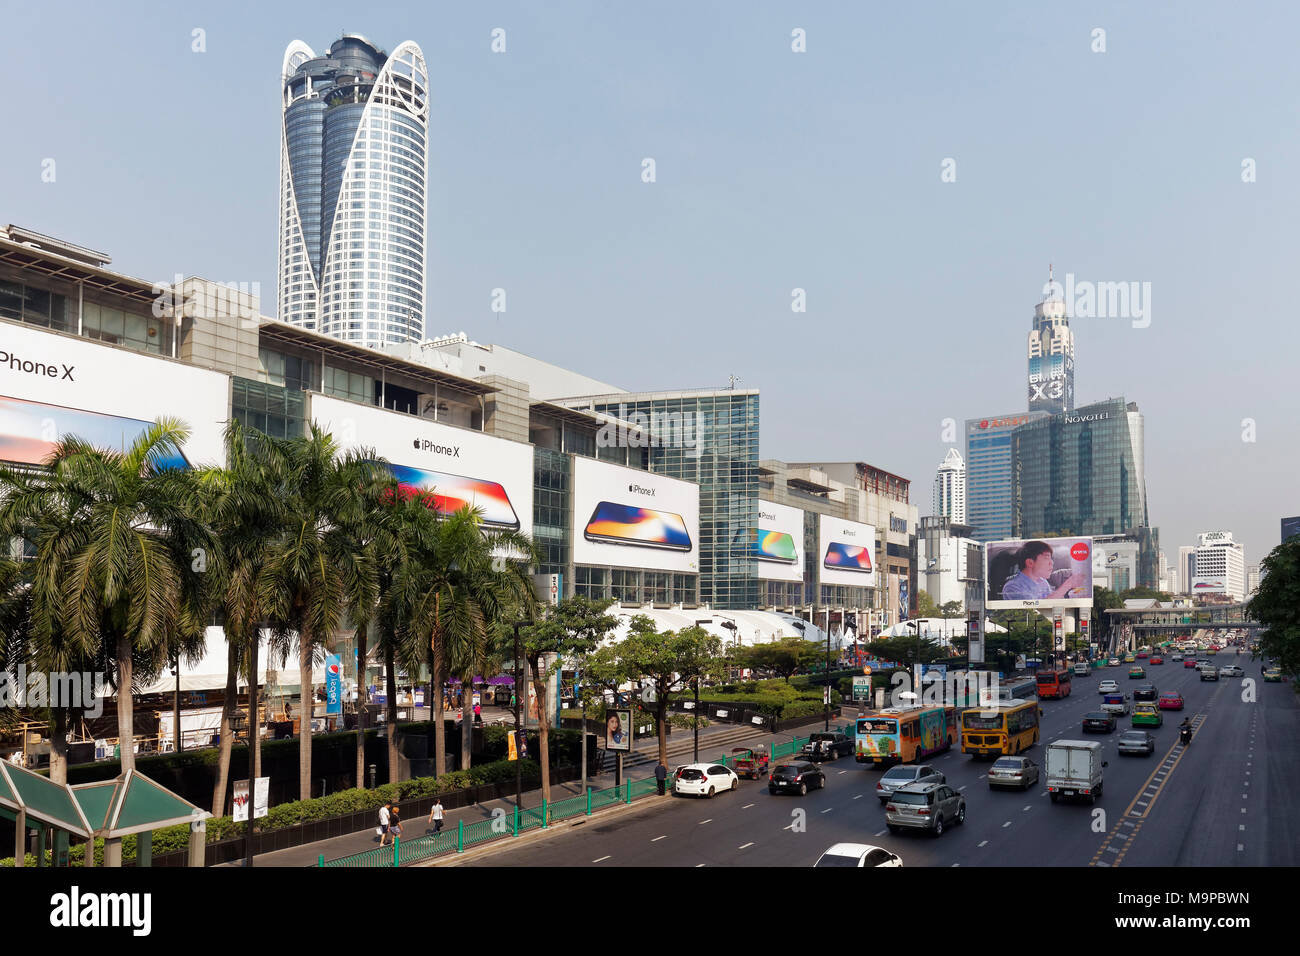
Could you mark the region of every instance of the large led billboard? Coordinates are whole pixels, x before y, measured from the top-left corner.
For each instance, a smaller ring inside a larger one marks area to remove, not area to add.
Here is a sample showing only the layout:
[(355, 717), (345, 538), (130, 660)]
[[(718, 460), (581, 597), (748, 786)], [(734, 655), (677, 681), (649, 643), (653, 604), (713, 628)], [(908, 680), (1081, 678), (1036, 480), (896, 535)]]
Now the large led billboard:
[(1079, 607), (1090, 607), (1093, 601), (1093, 549), (1090, 537), (1054, 537), (1035, 539), (1019, 539), (990, 542), (985, 545), (985, 579), (988, 583), (985, 609)]
[(757, 526), (750, 534), (750, 543), (758, 568), (758, 577), (763, 580), (803, 582), (805, 561), (804, 524), (804, 512), (800, 509), (761, 500), (756, 504)]
[(191, 432), (179, 455), (160, 463), (166, 467), (224, 464), (223, 430), (229, 415), (229, 380), (227, 375), (164, 359), (21, 326), (0, 324), (0, 461), (37, 466), (52, 453), (57, 442), (70, 434), (105, 450), (123, 451), (159, 417), (178, 418)]
[(876, 582), (875, 526), (829, 516), (819, 515), (818, 549), (815, 559), (820, 584), (862, 587), (874, 587)]
[(370, 449), (386, 461), (405, 490), (427, 494), (437, 510), (449, 515), (467, 505), (480, 509), (485, 529), (532, 533), (533, 446), (400, 413), (312, 394), (311, 415), (318, 426), (331, 433), (342, 449)]
[(573, 563), (677, 572), (698, 573), (699, 552), (699, 487), (695, 483), (581, 457), (575, 457), (573, 480)]

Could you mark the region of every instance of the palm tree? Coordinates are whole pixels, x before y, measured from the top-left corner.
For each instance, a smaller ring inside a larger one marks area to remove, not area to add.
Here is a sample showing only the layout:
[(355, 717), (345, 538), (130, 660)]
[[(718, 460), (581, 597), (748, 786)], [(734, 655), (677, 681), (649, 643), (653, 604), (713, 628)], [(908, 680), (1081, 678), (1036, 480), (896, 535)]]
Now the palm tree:
[(64, 516), (60, 535), (42, 534), (34, 542), (37, 564), (33, 598), (51, 601), (50, 609), (67, 639), (81, 646), (96, 645), (102, 658), (114, 666), (122, 770), (134, 769), (132, 686), (139, 670), (141, 678), (152, 678), (163, 665), (168, 641), (202, 634), (202, 576), (191, 569), (195, 552), (213, 551), (211, 536), (186, 506), (192, 498), (192, 475), (163, 466), (188, 438), (189, 430), (176, 419), (163, 418), (147, 428), (124, 452), (96, 449), (72, 436), (61, 439), (45, 464), (50, 470), (41, 480), (8, 487), (5, 513), (12, 526), (38, 525), (51, 512)]
[(287, 530), (268, 549), (264, 571), (258, 583), (260, 599), (274, 622), (274, 631), (280, 639), (296, 631), (302, 706), (300, 744), (300, 794), (302, 800), (311, 799), (312, 660), (343, 618), (349, 596), (366, 591), (365, 577), (373, 574), (374, 551), (357, 545), (348, 529), (359, 525), (361, 489), (391, 480), (371, 454), (352, 452), (341, 454), (333, 438), (313, 423), (307, 437), (283, 443), (288, 455), (288, 493), (284, 497)]

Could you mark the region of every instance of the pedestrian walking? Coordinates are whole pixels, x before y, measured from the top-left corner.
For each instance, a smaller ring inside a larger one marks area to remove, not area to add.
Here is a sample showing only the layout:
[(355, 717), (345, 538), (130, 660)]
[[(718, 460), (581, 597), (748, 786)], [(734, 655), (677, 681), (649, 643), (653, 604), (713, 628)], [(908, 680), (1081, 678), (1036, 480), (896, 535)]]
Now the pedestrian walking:
[(400, 818), (400, 808), (395, 804), (391, 806), (390, 815), (390, 823), (389, 827), (390, 833), (394, 838), (394, 842), (400, 838), (402, 834), (402, 828)]
[(658, 795), (666, 795), (666, 787), (667, 769), (661, 759), (656, 766), (654, 772), (657, 785)]
[(439, 798), (435, 797), (435, 801), (430, 813), (429, 820), (433, 825), (435, 835), (442, 830), (444, 822), (444, 810)]
[(391, 802), (387, 802), (379, 809), (379, 827), (381, 838), (380, 847), (387, 845), (390, 823), (390, 810)]
[(474, 723), (478, 724), (482, 724), (481, 707), (480, 703), (476, 701), (473, 706)]

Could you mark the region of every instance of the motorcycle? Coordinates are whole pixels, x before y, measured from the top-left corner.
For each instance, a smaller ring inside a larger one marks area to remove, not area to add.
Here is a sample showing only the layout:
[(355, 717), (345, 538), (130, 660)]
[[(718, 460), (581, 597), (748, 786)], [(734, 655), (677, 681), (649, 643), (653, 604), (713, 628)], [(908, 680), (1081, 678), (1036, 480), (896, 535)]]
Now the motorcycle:
[(1185, 726), (1180, 728), (1180, 741), (1183, 746), (1189, 745), (1192, 737), (1192, 731), (1190, 727)]

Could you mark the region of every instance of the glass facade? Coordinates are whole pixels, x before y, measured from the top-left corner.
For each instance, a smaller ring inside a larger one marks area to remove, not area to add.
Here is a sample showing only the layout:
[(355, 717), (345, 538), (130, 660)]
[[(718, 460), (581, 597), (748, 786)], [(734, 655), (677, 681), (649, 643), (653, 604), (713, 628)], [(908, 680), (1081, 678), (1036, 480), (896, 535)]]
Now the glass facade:
[[(632, 395), (618, 396), (616, 401), (595, 401), (593, 410), (616, 417), (646, 416), (653, 442), (663, 438), (663, 445), (648, 448), (649, 471), (693, 482), (700, 486), (700, 553), (699, 600), (718, 608), (749, 609), (759, 606), (759, 585), (757, 563), (749, 543), (749, 533), (757, 524), (759, 429), (759, 395), (754, 392), (723, 390), (705, 393), (675, 393), (655, 397)], [(667, 442), (672, 430), (666, 426), (656, 430), (655, 422), (689, 423), (696, 431), (692, 448), (683, 441)], [(631, 587), (625, 576), (618, 586), (625, 590)], [(659, 582), (652, 582), (649, 589), (654, 593)]]
[(232, 376), (232, 415), (248, 428), (254, 428), (274, 437), (284, 438), (302, 436), (306, 427), (306, 395), (302, 390), (236, 376)]
[(572, 486), (571, 456), (550, 449), (534, 447), (533, 539), (540, 556), (539, 573), (565, 575), (564, 589), (567, 594), (571, 586), (567, 579), (572, 552), (571, 545), (570, 495)]
[(1013, 516), (1011, 452), (1012, 434), (1016, 427), (1046, 417), (1044, 412), (1022, 413), (967, 420), (965, 424), (966, 444), (966, 502), (967, 522), (973, 527), (972, 538), (982, 542), (1012, 538)]
[(414, 43), (403, 43), (389, 56), (363, 38), (347, 34), (319, 58), (296, 42), (287, 50), (283, 79), (282, 177), (279, 301), (281, 319), (351, 342), (373, 347), (423, 339), (428, 131), (428, 76), (422, 53)]

